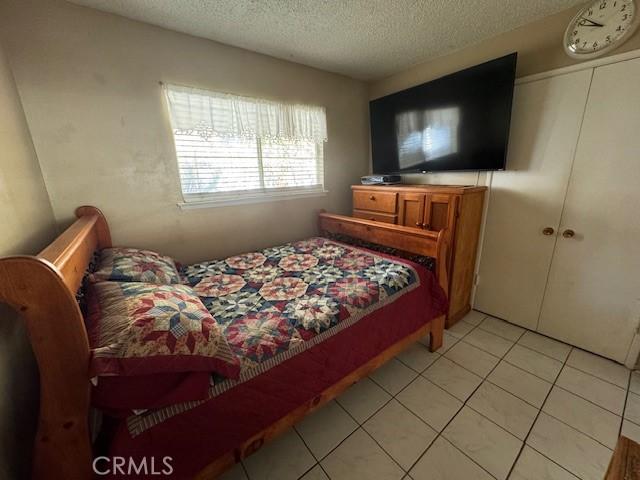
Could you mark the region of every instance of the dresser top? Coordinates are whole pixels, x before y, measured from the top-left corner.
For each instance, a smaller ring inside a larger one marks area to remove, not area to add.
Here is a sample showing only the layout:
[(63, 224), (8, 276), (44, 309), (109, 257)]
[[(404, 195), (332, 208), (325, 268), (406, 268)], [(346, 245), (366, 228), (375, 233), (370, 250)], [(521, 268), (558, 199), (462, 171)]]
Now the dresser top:
[(445, 185), (423, 184), (402, 184), (380, 185), (359, 185), (351, 185), (352, 190), (387, 190), (396, 192), (401, 191), (405, 191), (414, 192), (419, 191), (445, 193), (458, 194), (466, 194), (478, 192), (483, 192), (487, 190), (487, 186), (461, 185)]

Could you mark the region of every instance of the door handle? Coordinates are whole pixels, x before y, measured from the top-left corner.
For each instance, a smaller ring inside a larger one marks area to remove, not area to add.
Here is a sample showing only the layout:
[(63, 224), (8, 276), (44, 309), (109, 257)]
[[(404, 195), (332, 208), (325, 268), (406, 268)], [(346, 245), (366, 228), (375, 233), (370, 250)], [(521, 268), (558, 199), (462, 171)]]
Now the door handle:
[(571, 229), (567, 229), (563, 231), (562, 236), (567, 239), (572, 238), (575, 236), (575, 231)]
[(554, 228), (550, 227), (546, 227), (542, 230), (542, 234), (546, 236), (549, 236), (554, 234), (555, 232)]

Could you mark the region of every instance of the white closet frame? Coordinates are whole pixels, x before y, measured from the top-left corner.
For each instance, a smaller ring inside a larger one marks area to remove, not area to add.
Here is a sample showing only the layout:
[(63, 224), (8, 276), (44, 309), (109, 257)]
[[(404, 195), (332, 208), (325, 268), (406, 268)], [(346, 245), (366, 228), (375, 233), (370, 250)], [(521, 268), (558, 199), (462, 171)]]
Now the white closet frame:
[[(516, 79), (515, 84), (519, 85), (541, 80), (547, 78), (563, 75), (579, 71), (593, 69), (602, 66), (622, 62), (633, 59), (640, 58), (640, 49), (634, 50), (593, 60), (522, 77)], [(475, 268), (475, 278), (471, 301), (472, 307), (475, 302), (476, 286), (481, 259), (488, 212), (490, 207), (493, 176), (493, 172), (487, 172), (485, 182), (488, 189), (485, 202), (483, 218), (481, 229)], [(634, 368), (636, 365), (640, 356), (640, 329), (635, 332), (630, 349), (624, 364), (629, 368)]]
[(522, 77), (516, 79), (515, 84), (517, 85), (531, 82), (543, 79), (583, 70), (590, 69), (605, 65), (622, 62), (640, 57), (640, 49), (639, 49), (619, 54), (601, 58), (576, 64)]

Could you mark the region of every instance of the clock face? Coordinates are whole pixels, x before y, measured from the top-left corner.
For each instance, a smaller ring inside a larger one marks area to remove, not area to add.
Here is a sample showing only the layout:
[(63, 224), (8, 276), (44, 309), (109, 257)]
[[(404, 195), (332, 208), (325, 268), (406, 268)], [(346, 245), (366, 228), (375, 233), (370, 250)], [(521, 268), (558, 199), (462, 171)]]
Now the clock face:
[(597, 0), (580, 11), (569, 25), (565, 34), (565, 51), (574, 58), (588, 58), (600, 55), (618, 46), (631, 35), (637, 26), (639, 17), (634, 0)]

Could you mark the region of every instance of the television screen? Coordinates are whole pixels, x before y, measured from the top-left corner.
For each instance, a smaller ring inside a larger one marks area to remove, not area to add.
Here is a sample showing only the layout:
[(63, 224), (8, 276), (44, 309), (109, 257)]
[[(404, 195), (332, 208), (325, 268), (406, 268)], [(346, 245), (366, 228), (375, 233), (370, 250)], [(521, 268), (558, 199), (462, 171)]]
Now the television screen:
[(515, 76), (517, 53), (508, 55), (370, 102), (370, 115), (373, 173), (380, 174), (471, 170), (501, 170), (505, 167)]

